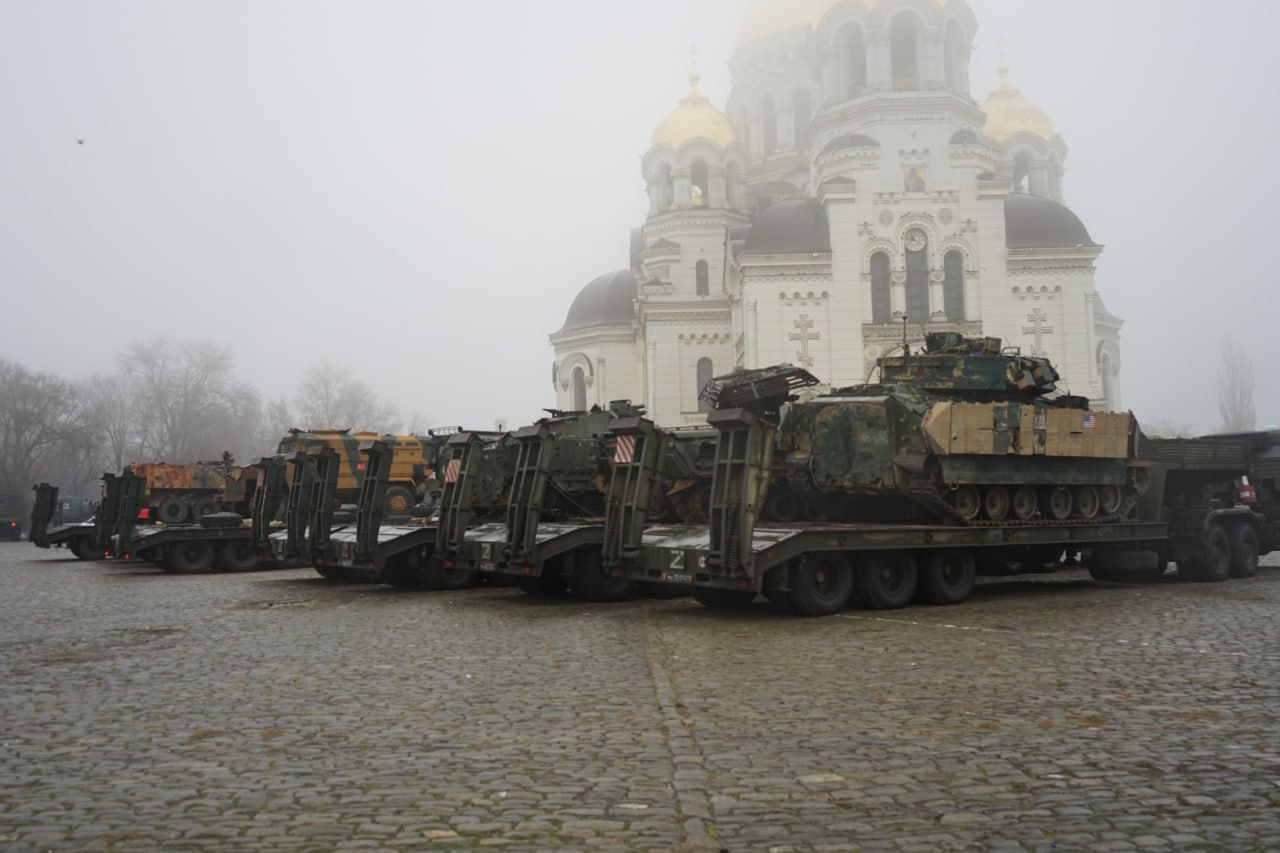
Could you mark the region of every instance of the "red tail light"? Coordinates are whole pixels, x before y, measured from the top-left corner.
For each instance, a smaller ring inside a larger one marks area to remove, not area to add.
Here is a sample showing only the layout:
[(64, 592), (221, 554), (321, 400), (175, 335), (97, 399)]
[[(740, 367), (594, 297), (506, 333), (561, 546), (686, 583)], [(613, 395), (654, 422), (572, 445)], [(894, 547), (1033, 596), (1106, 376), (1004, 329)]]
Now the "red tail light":
[(137, 516), (137, 520), (149, 520), (150, 516), (150, 509), (145, 507), (140, 509)]

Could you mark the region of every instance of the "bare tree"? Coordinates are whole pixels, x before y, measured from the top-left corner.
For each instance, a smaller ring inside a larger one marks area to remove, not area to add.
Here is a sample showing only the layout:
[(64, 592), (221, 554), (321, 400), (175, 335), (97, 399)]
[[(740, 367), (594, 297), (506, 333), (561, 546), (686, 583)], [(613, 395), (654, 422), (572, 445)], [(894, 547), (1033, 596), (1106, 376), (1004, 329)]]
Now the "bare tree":
[(314, 366), (308, 370), (295, 398), (300, 424), (305, 429), (346, 428), (383, 433), (396, 433), (402, 425), (394, 407), (379, 400), (373, 390), (362, 381), (351, 377), (345, 369), (325, 362)]
[(207, 341), (176, 341), (160, 339), (131, 345), (119, 364), (127, 381), (140, 452), (153, 461), (187, 462), (216, 458), (224, 451), (248, 453), (261, 402), (254, 388), (235, 379), (232, 372), (233, 360), (230, 349)]
[(71, 385), (53, 374), (32, 371), (15, 362), (0, 360), (0, 491), (24, 491), (30, 488), (37, 477), (51, 467), (60, 451), (71, 445), (83, 447), (89, 440), (91, 431)]
[(121, 376), (97, 374), (81, 384), (79, 393), (87, 412), (100, 439), (102, 464), (106, 466), (106, 470), (119, 471), (128, 463), (135, 460), (139, 452), (136, 426), (139, 416), (130, 398), (130, 390), (126, 381)]
[(1254, 430), (1256, 424), (1256, 411), (1254, 402), (1255, 376), (1252, 355), (1238, 342), (1229, 339), (1223, 342), (1218, 378), (1218, 404), (1224, 432), (1242, 432)]

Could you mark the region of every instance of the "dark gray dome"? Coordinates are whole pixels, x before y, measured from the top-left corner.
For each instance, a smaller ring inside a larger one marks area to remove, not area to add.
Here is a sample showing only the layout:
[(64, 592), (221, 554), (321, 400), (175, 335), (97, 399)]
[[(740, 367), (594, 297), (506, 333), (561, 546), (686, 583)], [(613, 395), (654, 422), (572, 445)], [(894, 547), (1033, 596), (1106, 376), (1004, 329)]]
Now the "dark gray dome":
[(603, 275), (589, 283), (577, 296), (571, 306), (561, 332), (611, 326), (629, 326), (635, 318), (634, 304), (637, 294), (637, 282), (631, 269)]
[(1005, 210), (1007, 246), (1011, 248), (1061, 248), (1083, 246), (1093, 247), (1098, 245), (1093, 241), (1081, 220), (1065, 206), (1050, 199), (1025, 193), (1013, 193), (1006, 197)]
[(780, 201), (770, 206), (755, 219), (745, 241), (744, 254), (809, 254), (816, 253), (829, 254), (831, 250), (829, 226), (825, 209), (816, 199), (803, 198)]

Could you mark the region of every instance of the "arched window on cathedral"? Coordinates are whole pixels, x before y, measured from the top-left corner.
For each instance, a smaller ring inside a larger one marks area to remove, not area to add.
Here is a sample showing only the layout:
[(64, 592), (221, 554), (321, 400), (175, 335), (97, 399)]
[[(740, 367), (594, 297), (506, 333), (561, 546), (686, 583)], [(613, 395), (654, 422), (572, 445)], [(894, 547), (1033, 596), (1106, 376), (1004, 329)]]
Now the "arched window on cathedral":
[(910, 90), (919, 88), (919, 24), (917, 18), (910, 14), (900, 14), (893, 19), (890, 29), (891, 69), (894, 90)]
[(763, 154), (767, 157), (776, 151), (778, 143), (778, 135), (777, 116), (775, 102), (773, 96), (765, 96), (762, 102), (761, 112), (763, 139)]
[(929, 302), (929, 279), (927, 239), (922, 231), (913, 231), (908, 236), (908, 244), (905, 256), (906, 282), (906, 305), (908, 321), (913, 324), (926, 324), (930, 321)]
[(708, 166), (704, 160), (698, 159), (692, 163), (690, 172), (691, 176), (691, 203), (693, 207), (707, 207), (710, 201)]
[(659, 192), (660, 210), (664, 211), (668, 210), (672, 207), (673, 197), (673, 191), (672, 170), (669, 163), (663, 163), (659, 168)]
[(947, 253), (944, 259), (944, 308), (948, 322), (961, 322), (965, 321), (964, 276), (964, 258), (962, 252), (954, 250)]
[(892, 321), (891, 278), (891, 262), (888, 254), (880, 252), (873, 255), (870, 261), (872, 308), (872, 315), (873, 323), (880, 325), (889, 325)]
[(864, 36), (862, 29), (856, 25), (849, 24), (840, 31), (839, 46), (844, 82), (844, 94), (849, 99), (859, 97), (865, 90), (867, 83), (867, 60)]
[(812, 120), (811, 95), (807, 89), (800, 89), (795, 92), (793, 98), (793, 119), (794, 147), (798, 150), (804, 149)]
[(701, 392), (712, 380), (714, 371), (712, 359), (707, 358), (702, 358), (697, 362), (696, 373), (696, 393), (698, 396), (697, 411), (702, 412), (706, 412), (710, 411), (711, 407), (709, 403), (701, 398)]
[(572, 409), (575, 411), (587, 411), (587, 398), (586, 375), (582, 367), (574, 367), (572, 374)]
[(945, 40), (944, 56), (946, 87), (955, 92), (962, 92), (964, 85), (963, 71), (965, 60), (965, 48), (963, 31), (958, 21), (952, 19), (947, 26)]
[(1014, 192), (1025, 193), (1029, 191), (1031, 164), (1031, 156), (1030, 152), (1023, 150), (1016, 155), (1014, 162)]
[(708, 296), (710, 292), (709, 281), (709, 264), (704, 260), (699, 260), (696, 265), (696, 295), (701, 296)]

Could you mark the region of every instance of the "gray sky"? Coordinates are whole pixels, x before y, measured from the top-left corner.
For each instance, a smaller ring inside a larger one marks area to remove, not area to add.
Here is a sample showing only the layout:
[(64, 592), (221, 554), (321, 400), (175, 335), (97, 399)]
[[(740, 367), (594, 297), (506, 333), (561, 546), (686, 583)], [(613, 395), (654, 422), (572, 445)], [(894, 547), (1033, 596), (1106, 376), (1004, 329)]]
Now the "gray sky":
[[(689, 44), (698, 43), (704, 90), (721, 107), (729, 91), (727, 62), (746, 0), (492, 2), (281, 0), (0, 0), (0, 356), (75, 378), (107, 368), (127, 341), (160, 335), (211, 338), (234, 346), (238, 372), (271, 397), (290, 396), (307, 366), (323, 359), (346, 365), (406, 412), (420, 411), (432, 425), (530, 422), (552, 398), (548, 334), (559, 328), (576, 291), (597, 275), (627, 266), (629, 229), (642, 223), (646, 205), (639, 165), (653, 129), (685, 91)], [(1259, 422), (1280, 422), (1280, 388), (1264, 367), (1273, 351), (1276, 275), (1265, 262), (1279, 181), (1274, 51), (1280, 6), (1270, 0), (969, 0), (981, 24), (972, 71), (978, 101), (995, 85), (999, 39), (1006, 37), (1013, 84), (1046, 109), (1069, 146), (1066, 199), (1106, 249), (1097, 283), (1108, 309), (1124, 319), (1124, 397), (1141, 419), (1180, 421), (1206, 431), (1215, 427), (1218, 348), (1225, 335), (1244, 341), (1257, 361)]]

